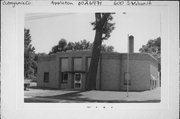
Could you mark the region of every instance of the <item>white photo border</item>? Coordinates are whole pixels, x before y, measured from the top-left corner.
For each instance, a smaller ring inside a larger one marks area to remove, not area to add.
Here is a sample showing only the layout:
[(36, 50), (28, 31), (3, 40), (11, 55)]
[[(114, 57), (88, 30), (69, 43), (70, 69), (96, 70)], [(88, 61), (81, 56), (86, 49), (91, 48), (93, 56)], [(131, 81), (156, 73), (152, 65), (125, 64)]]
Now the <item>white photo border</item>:
[[(158, 117), (161, 119), (174, 117), (177, 118), (177, 112), (178, 108), (177, 104), (179, 99), (179, 74), (179, 67), (176, 68), (179, 62), (179, 45), (179, 41), (178, 16), (178, 4), (175, 2), (163, 2), (165, 3), (156, 2), (151, 6), (124, 6), (120, 7), (106, 6), (91, 7), (85, 6), (70, 6), (72, 7), (66, 6), (59, 7), (49, 6), (44, 6), (45, 3), (33, 1), (33, 6), (20, 6), (13, 8), (10, 6), (3, 6), (2, 9), (2, 48), (2, 61), (2, 87), (2, 118), (33, 119), (31, 118), (47, 119), (51, 118), (55, 119), (64, 118), (85, 118), (83, 117), (92, 118), (94, 115), (94, 118), (112, 118), (112, 116), (116, 118), (120, 117), (123, 118), (146, 118), (155, 119)], [(25, 14), (30, 13), (74, 13), (84, 13), (105, 12), (116, 12), (137, 9), (141, 12), (140, 7), (145, 7), (148, 9), (154, 9), (160, 7), (159, 12), (161, 12), (162, 18), (162, 25), (161, 60), (161, 69), (162, 73), (161, 77), (162, 81), (161, 90), (161, 103), (24, 103), (24, 89), (23, 85), (24, 81), (24, 40), (24, 22)], [(164, 25), (168, 25), (168, 29), (163, 29)], [(107, 107), (104, 109), (103, 107)]]

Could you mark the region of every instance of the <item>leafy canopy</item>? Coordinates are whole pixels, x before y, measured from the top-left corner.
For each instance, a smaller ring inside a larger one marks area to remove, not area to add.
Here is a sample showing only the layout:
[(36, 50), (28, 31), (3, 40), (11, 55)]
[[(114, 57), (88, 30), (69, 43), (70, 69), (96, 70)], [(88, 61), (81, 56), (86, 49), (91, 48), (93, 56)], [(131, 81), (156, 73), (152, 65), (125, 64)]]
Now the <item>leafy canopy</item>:
[[(53, 46), (50, 52), (48, 53), (51, 54), (58, 52), (66, 52), (68, 50), (76, 51), (79, 50), (92, 50), (93, 46), (93, 43), (90, 42), (86, 40), (85, 39), (77, 42), (68, 42), (64, 39), (61, 39), (57, 45)], [(114, 47), (112, 46), (102, 45), (101, 48), (102, 51), (107, 52), (112, 52), (114, 51)]]
[(97, 13), (95, 14), (96, 18), (96, 21), (95, 21), (90, 24), (93, 25), (94, 29), (93, 27), (93, 30), (100, 30), (98, 31), (102, 32), (102, 39), (100, 40), (106, 40), (110, 37), (110, 33), (114, 30), (115, 26), (114, 28), (115, 23), (110, 22), (114, 19), (113, 18), (112, 14), (115, 14), (113, 13)]
[(161, 39), (159, 36), (158, 38), (149, 40), (146, 45), (143, 45), (142, 48), (141, 48), (138, 50), (142, 53), (148, 53), (152, 55), (160, 61), (161, 55)]

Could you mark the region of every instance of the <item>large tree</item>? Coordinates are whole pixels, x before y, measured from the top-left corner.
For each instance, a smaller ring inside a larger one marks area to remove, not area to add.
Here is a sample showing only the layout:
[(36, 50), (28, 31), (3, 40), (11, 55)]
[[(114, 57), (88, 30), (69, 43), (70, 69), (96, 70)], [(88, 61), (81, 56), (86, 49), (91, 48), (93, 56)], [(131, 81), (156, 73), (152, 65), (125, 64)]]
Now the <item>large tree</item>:
[(36, 66), (37, 65), (35, 59), (34, 61), (35, 55), (35, 49), (32, 45), (31, 43), (31, 39), (30, 30), (28, 29), (24, 29), (24, 78), (28, 78), (30, 79), (34, 78), (35, 74), (35, 70)]
[(149, 40), (146, 45), (143, 45), (142, 48), (141, 48), (138, 50), (142, 53), (148, 53), (152, 55), (158, 60), (160, 61), (161, 57), (161, 39), (159, 36), (158, 38)]
[(67, 43), (66, 39), (63, 38), (59, 41), (58, 46), (58, 50), (61, 51), (65, 51), (66, 49)]
[(72, 42), (68, 42), (67, 47), (66, 46), (67, 50), (74, 50), (74, 45), (76, 45)]
[(66, 51), (67, 42), (66, 39), (62, 38), (58, 43), (57, 45), (53, 46), (50, 52), (49, 53), (49, 54), (53, 54), (53, 53)]
[(102, 42), (103, 40), (107, 40), (110, 36), (110, 34), (114, 28), (114, 23), (109, 22), (112, 21), (113, 17), (112, 18), (112, 13), (95, 13), (95, 22), (92, 23), (92, 24), (94, 27), (95, 32), (96, 30), (95, 34), (95, 38), (93, 43), (92, 56), (90, 65), (89, 70), (88, 76), (86, 82), (86, 90), (96, 89), (96, 79), (98, 66), (100, 55)]

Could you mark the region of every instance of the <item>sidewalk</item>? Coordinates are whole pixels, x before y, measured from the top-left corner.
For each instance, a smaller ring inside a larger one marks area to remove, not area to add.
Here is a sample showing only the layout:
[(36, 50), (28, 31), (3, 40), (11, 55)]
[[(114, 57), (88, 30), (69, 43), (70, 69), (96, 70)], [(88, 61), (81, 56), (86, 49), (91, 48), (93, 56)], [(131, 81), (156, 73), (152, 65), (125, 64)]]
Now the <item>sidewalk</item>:
[(140, 92), (129, 92), (128, 95), (129, 93), (128, 98), (126, 92), (112, 91), (102, 91), (94, 90), (81, 92), (77, 91), (63, 90), (52, 90), (34, 89), (29, 89), (29, 91), (25, 91), (24, 96), (25, 94), (25, 102), (56, 102), (54, 103), (60, 102), (67, 103), (71, 102), (76, 103), (97, 102), (104, 103), (104, 102), (109, 103), (119, 103), (124, 102), (128, 103), (139, 102), (160, 102), (160, 88), (157, 88), (157, 89)]
[(123, 92), (109, 91), (92, 91), (80, 93), (82, 94), (81, 98), (87, 98), (91, 100), (98, 100), (110, 102), (142, 102), (140, 101), (145, 102), (157, 102), (155, 101), (159, 102), (160, 100), (160, 89), (155, 89), (155, 90), (140, 92), (129, 92), (127, 97), (127, 92)]

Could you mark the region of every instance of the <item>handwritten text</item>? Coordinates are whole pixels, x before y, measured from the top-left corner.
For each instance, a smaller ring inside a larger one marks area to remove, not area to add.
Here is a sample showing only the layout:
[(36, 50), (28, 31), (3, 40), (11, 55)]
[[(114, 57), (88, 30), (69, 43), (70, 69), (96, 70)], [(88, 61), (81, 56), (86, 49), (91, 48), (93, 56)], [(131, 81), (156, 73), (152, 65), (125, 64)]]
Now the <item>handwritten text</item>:
[(102, 5), (102, 1), (81, 1), (77, 3), (79, 4), (77, 5), (82, 6), (101, 6)]
[(5, 1), (3, 0), (2, 3), (2, 5), (9, 5), (13, 7), (14, 9), (15, 6), (22, 5), (30, 5), (32, 3), (29, 1)]
[(54, 5), (73, 5), (73, 3), (68, 1), (51, 1), (51, 4)]
[(151, 5), (152, 4), (151, 1), (134, 1), (128, 0), (130, 1), (126, 1), (120, 0), (122, 1), (114, 1), (114, 5), (117, 6), (127, 5), (134, 6), (138, 6), (147, 5)]

